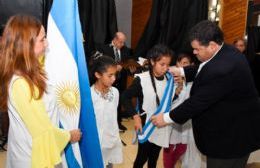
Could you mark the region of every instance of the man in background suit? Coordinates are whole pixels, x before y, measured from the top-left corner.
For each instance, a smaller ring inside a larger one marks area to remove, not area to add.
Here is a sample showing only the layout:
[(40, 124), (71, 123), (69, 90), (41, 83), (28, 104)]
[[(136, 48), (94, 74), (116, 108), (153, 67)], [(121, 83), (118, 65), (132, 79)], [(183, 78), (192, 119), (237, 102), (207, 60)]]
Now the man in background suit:
[(121, 63), (131, 58), (131, 54), (130, 50), (126, 45), (125, 47), (126, 35), (122, 32), (119, 32), (115, 33), (114, 37), (111, 42), (110, 44), (104, 44), (98, 45), (97, 50), (102, 53), (111, 57), (117, 62), (120, 64)]
[[(119, 91), (120, 95), (126, 89), (127, 81), (127, 74), (128, 74), (127, 70), (124, 66), (124, 64), (129, 60), (134, 58), (130, 57), (132, 56), (131, 51), (128, 47), (125, 46), (126, 36), (123, 32), (116, 32), (110, 44), (107, 44), (99, 45), (96, 50), (106, 55), (111, 57), (118, 63), (117, 67), (118, 75), (117, 73), (117, 78), (114, 84), (114, 85)], [(121, 101), (121, 97), (119, 101), (118, 112), (118, 122), (120, 131), (125, 131), (126, 129), (126, 127), (121, 124), (123, 112), (122, 113)], [(131, 72), (135, 70), (136, 69), (130, 69)]]
[(208, 21), (202, 21), (190, 30), (190, 40), (193, 48), (193, 52), (202, 63), (198, 68), (192, 67), (184, 68), (184, 71), (174, 67), (171, 70), (174, 75), (185, 75), (187, 81), (194, 81), (190, 93), (190, 97), (179, 106), (168, 113), (161, 113), (157, 116), (153, 116), (151, 120), (156, 126), (161, 127), (170, 123), (177, 123), (181, 124), (185, 123), (188, 119), (192, 119), (193, 128), (195, 141), (198, 148), (203, 154), (207, 156), (207, 168), (244, 168), (249, 157), (250, 153), (260, 148), (260, 104), (257, 93), (249, 67), (246, 58), (236, 49), (232, 46), (227, 45), (223, 43), (223, 34), (219, 27), (212, 22)]

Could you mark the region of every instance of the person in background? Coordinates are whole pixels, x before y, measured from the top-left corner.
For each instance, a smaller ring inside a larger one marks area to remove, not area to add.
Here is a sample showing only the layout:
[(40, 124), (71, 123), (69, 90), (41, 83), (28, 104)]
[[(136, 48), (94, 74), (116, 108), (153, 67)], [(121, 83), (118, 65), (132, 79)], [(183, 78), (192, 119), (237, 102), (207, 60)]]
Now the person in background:
[[(97, 50), (99, 52), (105, 55), (109, 56), (113, 58), (117, 64), (117, 76), (116, 80), (113, 85), (114, 86), (118, 89), (119, 93), (120, 96), (125, 89), (126, 89), (127, 83), (127, 75), (129, 74), (129, 70), (132, 73), (136, 70), (134, 66), (129, 66), (129, 69), (126, 69), (125, 64), (128, 60), (132, 60), (135, 59), (130, 56), (132, 56), (131, 51), (126, 45), (125, 47), (126, 35), (122, 32), (116, 32), (110, 44), (102, 44), (98, 45)], [(122, 110), (121, 101), (121, 97), (119, 101), (118, 112), (118, 123), (120, 131), (124, 131), (128, 129), (125, 126), (121, 124), (122, 120), (122, 116), (124, 115), (125, 111)]]
[[(166, 87), (168, 80), (169, 79), (165, 76), (171, 62), (172, 55), (172, 51), (167, 47), (163, 45), (159, 44), (151, 48), (147, 54), (147, 58), (149, 63), (149, 70), (140, 74), (136, 74), (136, 76), (131, 85), (123, 92), (122, 97), (122, 101), (123, 105), (127, 111), (127, 113), (132, 114), (134, 121), (134, 126), (136, 131), (142, 134), (143, 127), (145, 123), (149, 122), (149, 119), (160, 105), (162, 102), (162, 98), (165, 93)], [(148, 163), (148, 168), (155, 168), (156, 166), (160, 151), (162, 147), (168, 147), (169, 145), (170, 127), (166, 127), (162, 129), (155, 128), (148, 140), (144, 142), (138, 142), (138, 151), (134, 163), (133, 168), (142, 168), (147, 161)], [(138, 98), (138, 105), (139, 113), (135, 108), (132, 103), (133, 98)]]
[[(174, 168), (177, 162), (185, 152), (187, 148), (187, 144), (186, 140), (187, 138), (185, 136), (185, 143), (182, 134), (184, 130), (181, 125), (175, 124), (176, 125), (172, 125), (172, 129), (171, 134), (169, 147), (168, 148), (164, 148), (163, 153), (163, 160), (164, 168)], [(185, 98), (189, 91), (190, 85), (186, 85), (186, 83), (184, 79), (183, 79), (178, 82), (176, 90), (172, 108), (173, 108), (179, 105)], [(184, 54), (178, 54), (176, 65), (178, 67), (184, 67), (188, 66), (192, 64), (192, 59), (190, 55), (182, 53)]]
[(6, 167), (9, 168), (40, 168), (53, 167), (61, 162), (61, 153), (64, 149), (68, 141), (75, 142), (79, 141), (81, 137), (81, 133), (79, 129), (67, 131), (55, 127), (51, 122), (46, 111), (42, 98), (43, 95), (46, 90), (46, 75), (39, 62), (39, 57), (43, 55), (47, 46), (47, 42), (45, 38), (45, 33), (44, 28), (40, 22), (34, 17), (26, 15), (15, 15), (10, 18), (7, 23), (3, 33), (0, 52), (0, 65), (1, 69), (0, 74), (1, 85), (0, 94), (0, 107), (1, 111), (8, 111), (10, 123), (8, 138), (8, 145)]
[(246, 48), (246, 43), (244, 39), (240, 38), (239, 38), (235, 40), (234, 40), (233, 44), (241, 53), (245, 54)]
[(110, 57), (104, 55), (97, 58), (93, 61), (93, 65), (91, 69), (91, 74), (94, 78), (94, 83), (91, 87), (91, 92), (92, 98), (97, 124), (99, 138), (103, 159), (107, 168), (112, 168), (113, 164), (117, 164), (121, 163), (123, 159), (122, 155), (122, 146), (119, 134), (119, 130), (117, 122), (117, 108), (119, 100), (119, 94), (118, 90), (111, 85), (115, 82), (116, 78), (117, 65), (115, 61)]
[(260, 149), (260, 103), (249, 66), (244, 55), (232, 46), (224, 44), (224, 40), (223, 33), (219, 27), (213, 22), (206, 20), (200, 22), (191, 29), (189, 35), (193, 52), (202, 63), (197, 67), (177, 68), (173, 67), (169, 70), (176, 76), (185, 76), (187, 82), (194, 81), (190, 93), (190, 97), (177, 107), (168, 113), (160, 114), (152, 117), (151, 122), (158, 127), (162, 127), (168, 124), (173, 123), (183, 124), (190, 119), (192, 119), (194, 138), (199, 151), (207, 157), (207, 168), (244, 168), (251, 152)]
[[(205, 167), (205, 163), (202, 160), (202, 156), (200, 152), (198, 150), (195, 144), (193, 134), (192, 128), (192, 124), (191, 120), (188, 120), (185, 124), (181, 125), (177, 124), (173, 124), (172, 126), (173, 128), (171, 133), (170, 142), (169, 148), (165, 148), (164, 151), (163, 155), (164, 167), (167, 168), (174, 168), (177, 161), (181, 159), (181, 167), (184, 168), (200, 168)], [(173, 104), (172, 109), (176, 108), (177, 107), (184, 101), (188, 98), (190, 94), (190, 90), (192, 86), (192, 82), (186, 82), (185, 78), (178, 83), (175, 94), (176, 95)], [(185, 67), (189, 66), (194, 65), (194, 63), (191, 55), (187, 53), (180, 53), (177, 59), (176, 66), (179, 67)]]

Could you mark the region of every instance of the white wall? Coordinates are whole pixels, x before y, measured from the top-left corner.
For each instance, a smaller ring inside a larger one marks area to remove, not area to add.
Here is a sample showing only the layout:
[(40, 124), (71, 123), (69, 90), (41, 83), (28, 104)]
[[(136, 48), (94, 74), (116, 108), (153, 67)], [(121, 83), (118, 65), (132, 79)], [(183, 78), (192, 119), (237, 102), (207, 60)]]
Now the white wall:
[(115, 0), (116, 7), (117, 17), (118, 30), (123, 32), (125, 33), (127, 37), (126, 44), (129, 47), (131, 47), (131, 33), (132, 15), (132, 0)]

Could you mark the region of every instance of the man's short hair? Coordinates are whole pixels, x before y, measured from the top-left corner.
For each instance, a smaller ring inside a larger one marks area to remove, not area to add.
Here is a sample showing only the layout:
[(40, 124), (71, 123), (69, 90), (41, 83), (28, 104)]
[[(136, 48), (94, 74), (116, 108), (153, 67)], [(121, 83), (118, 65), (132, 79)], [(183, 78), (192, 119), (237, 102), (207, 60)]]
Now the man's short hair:
[(123, 35), (125, 37), (127, 36), (122, 32), (117, 32), (115, 33), (113, 38), (119, 38), (119, 35)]
[(217, 24), (208, 20), (203, 20), (205, 21), (202, 21), (197, 24), (191, 29), (189, 33), (189, 37), (190, 41), (196, 40), (200, 42), (201, 45), (208, 46), (210, 41), (216, 42), (216, 43), (220, 45), (222, 44), (224, 39), (223, 37), (223, 33), (220, 28), (216, 25)]

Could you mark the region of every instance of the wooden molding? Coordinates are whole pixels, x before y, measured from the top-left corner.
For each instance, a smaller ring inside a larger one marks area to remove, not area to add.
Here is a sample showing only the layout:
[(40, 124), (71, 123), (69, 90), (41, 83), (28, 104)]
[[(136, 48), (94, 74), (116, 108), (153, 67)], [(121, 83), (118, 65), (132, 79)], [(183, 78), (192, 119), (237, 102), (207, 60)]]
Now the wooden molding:
[(238, 38), (244, 38), (246, 31), (247, 16), (248, 4), (249, 0), (221, 0), (220, 23), (219, 21), (220, 25), (224, 33), (224, 39), (226, 43), (233, 43), (234, 40)]
[(132, 32), (131, 45), (133, 49), (135, 48), (143, 32), (148, 20), (149, 19), (152, 6), (152, 1), (154, 0), (133, 0), (132, 17)]

